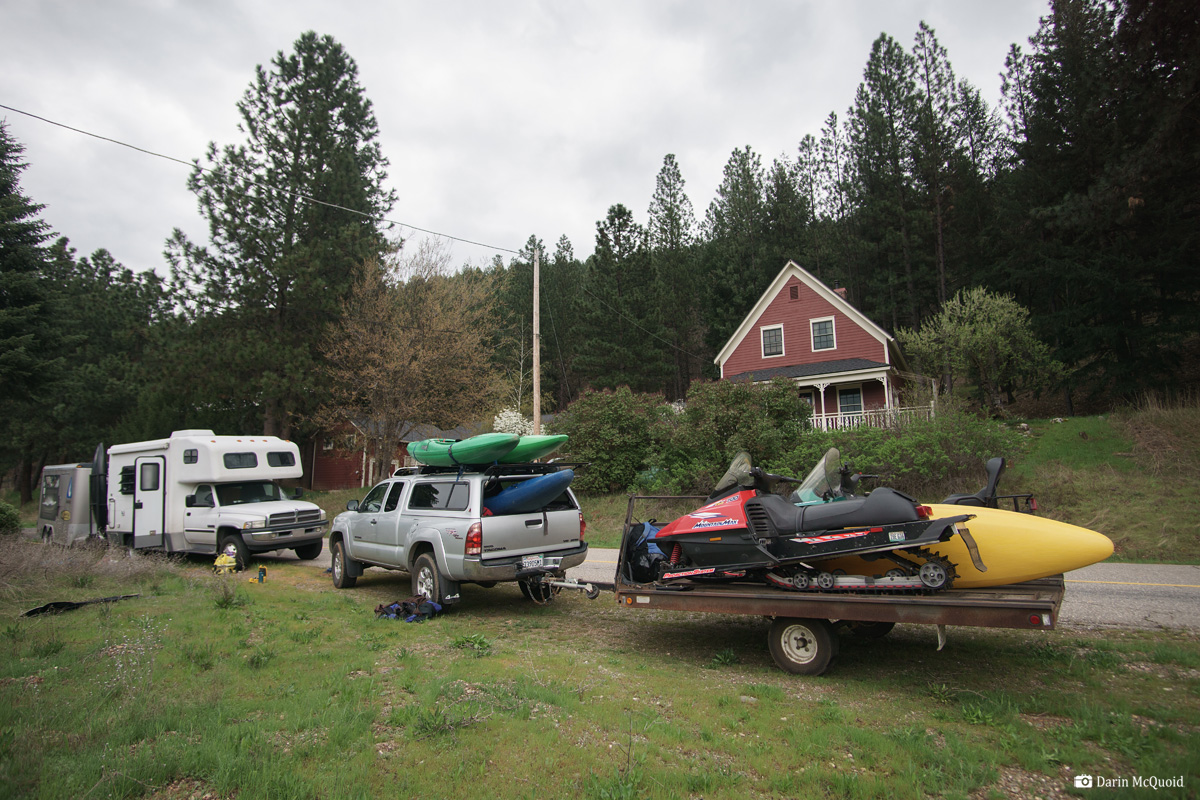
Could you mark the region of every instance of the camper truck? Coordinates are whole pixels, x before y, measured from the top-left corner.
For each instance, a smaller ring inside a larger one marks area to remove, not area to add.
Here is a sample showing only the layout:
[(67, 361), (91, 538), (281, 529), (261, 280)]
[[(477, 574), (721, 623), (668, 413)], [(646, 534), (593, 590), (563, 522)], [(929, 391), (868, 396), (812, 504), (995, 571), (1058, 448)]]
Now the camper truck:
[(92, 463), (46, 465), (42, 471), (37, 530), (43, 542), (67, 546), (85, 540), (99, 533), (91, 511), (91, 487)]
[(91, 471), (103, 475), (104, 492), (93, 491), (92, 511), (110, 543), (137, 548), (160, 548), (169, 552), (216, 553), (232, 545), (241, 566), (256, 552), (293, 549), (301, 560), (313, 560), (321, 554), (328, 521), (322, 508), (299, 499), (299, 489), (291, 496), (277, 482), (303, 477), (298, 447), (277, 437), (216, 435), (210, 430), (174, 431), (167, 439), (109, 446), (105, 465), (103, 449), (98, 449)]

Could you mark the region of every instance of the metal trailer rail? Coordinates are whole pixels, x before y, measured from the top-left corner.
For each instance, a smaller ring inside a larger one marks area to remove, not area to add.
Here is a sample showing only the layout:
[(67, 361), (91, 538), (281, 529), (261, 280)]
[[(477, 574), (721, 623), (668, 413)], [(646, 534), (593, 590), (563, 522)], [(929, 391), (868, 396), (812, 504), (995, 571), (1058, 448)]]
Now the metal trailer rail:
[(633, 582), (627, 564), (634, 505), (637, 500), (681, 500), (693, 498), (631, 496), (613, 590), (619, 605), (628, 608), (762, 616), (774, 619), (767, 642), (777, 666), (790, 673), (815, 675), (823, 673), (838, 650), (834, 626), (848, 623), (861, 633), (876, 638), (887, 634), (896, 623), (937, 625), (939, 651), (944, 646), (946, 625), (1049, 630), (1055, 627), (1065, 588), (1062, 575), (1011, 585), (970, 589), (951, 589), (927, 595), (850, 592), (787, 591), (758, 583), (715, 583), (693, 582), (666, 586)]

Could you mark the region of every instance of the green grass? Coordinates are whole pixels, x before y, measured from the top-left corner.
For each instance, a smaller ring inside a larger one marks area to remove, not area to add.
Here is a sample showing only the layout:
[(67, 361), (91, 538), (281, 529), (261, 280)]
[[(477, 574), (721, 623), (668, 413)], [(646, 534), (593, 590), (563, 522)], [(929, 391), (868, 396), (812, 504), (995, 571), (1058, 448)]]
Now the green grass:
[[(548, 607), (532, 606), (511, 586), (463, 587), (463, 605), (422, 625), (375, 619), (371, 609), (400, 591), (386, 576), (339, 593), (316, 568), (293, 563), (275, 566), (265, 584), (213, 577), (204, 563), (158, 559), (118, 573), (102, 555), (73, 553), (69, 571), (91, 570), (95, 580), (85, 590), (57, 572), (62, 558), (38, 543), (7, 541), (0, 556), (0, 779), (6, 797), (325, 797), (330, 798), (487, 796), (613, 798), (863, 797), (958, 798), (1043, 794), (1043, 785), (1067, 790), (1075, 774), (1187, 776), (1187, 792), (1200, 785), (1200, 638), (1184, 632), (1027, 632), (951, 629), (948, 649), (938, 654), (932, 629), (901, 625), (882, 642), (845, 634), (833, 669), (820, 679), (790, 676), (773, 667), (765, 645), (768, 621), (752, 618), (631, 610), (565, 593)], [(138, 599), (25, 620), (18, 612), (48, 601), (142, 592)], [(1167, 790), (1146, 797), (1186, 797)], [(1093, 789), (1085, 797), (1117, 796)]]

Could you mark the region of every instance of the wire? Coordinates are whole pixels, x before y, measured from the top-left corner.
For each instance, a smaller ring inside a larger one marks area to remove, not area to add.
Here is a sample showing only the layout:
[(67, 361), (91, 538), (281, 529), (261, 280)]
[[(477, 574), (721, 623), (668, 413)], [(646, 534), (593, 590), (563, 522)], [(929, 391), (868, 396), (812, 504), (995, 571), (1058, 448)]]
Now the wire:
[[(377, 217), (364, 212), (320, 200), (288, 189), (278, 188), (281, 193), (287, 194), (312, 203), (358, 215), (376, 221), (399, 225), (428, 234), (467, 244), (519, 255), (520, 251), (446, 234), (384, 217)], [(144, 154), (170, 161), (206, 172), (216, 171), (200, 165), (198, 161), (187, 161), (140, 147), (115, 139), (77, 128), (8, 105), (0, 104), (0, 108), (20, 114), (84, 135), (131, 149)]]
[(583, 292), (604, 305), (616, 314), (624, 319), (648, 335), (664, 343), (669, 347), (678, 351), (690, 357), (704, 361), (703, 357), (699, 356), (688, 351), (683, 348), (643, 327), (638, 321), (629, 316), (594, 294), (584, 286), (580, 286)]

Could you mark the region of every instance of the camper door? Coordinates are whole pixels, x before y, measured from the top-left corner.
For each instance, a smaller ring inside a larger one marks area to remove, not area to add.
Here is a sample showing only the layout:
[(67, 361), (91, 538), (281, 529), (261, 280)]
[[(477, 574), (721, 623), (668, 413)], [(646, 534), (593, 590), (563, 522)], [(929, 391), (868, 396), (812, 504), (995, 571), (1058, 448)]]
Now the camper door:
[(134, 519), (133, 526), (135, 548), (150, 547), (161, 547), (163, 543), (163, 532), (165, 521), (165, 456), (145, 456), (136, 458), (135, 463)]

